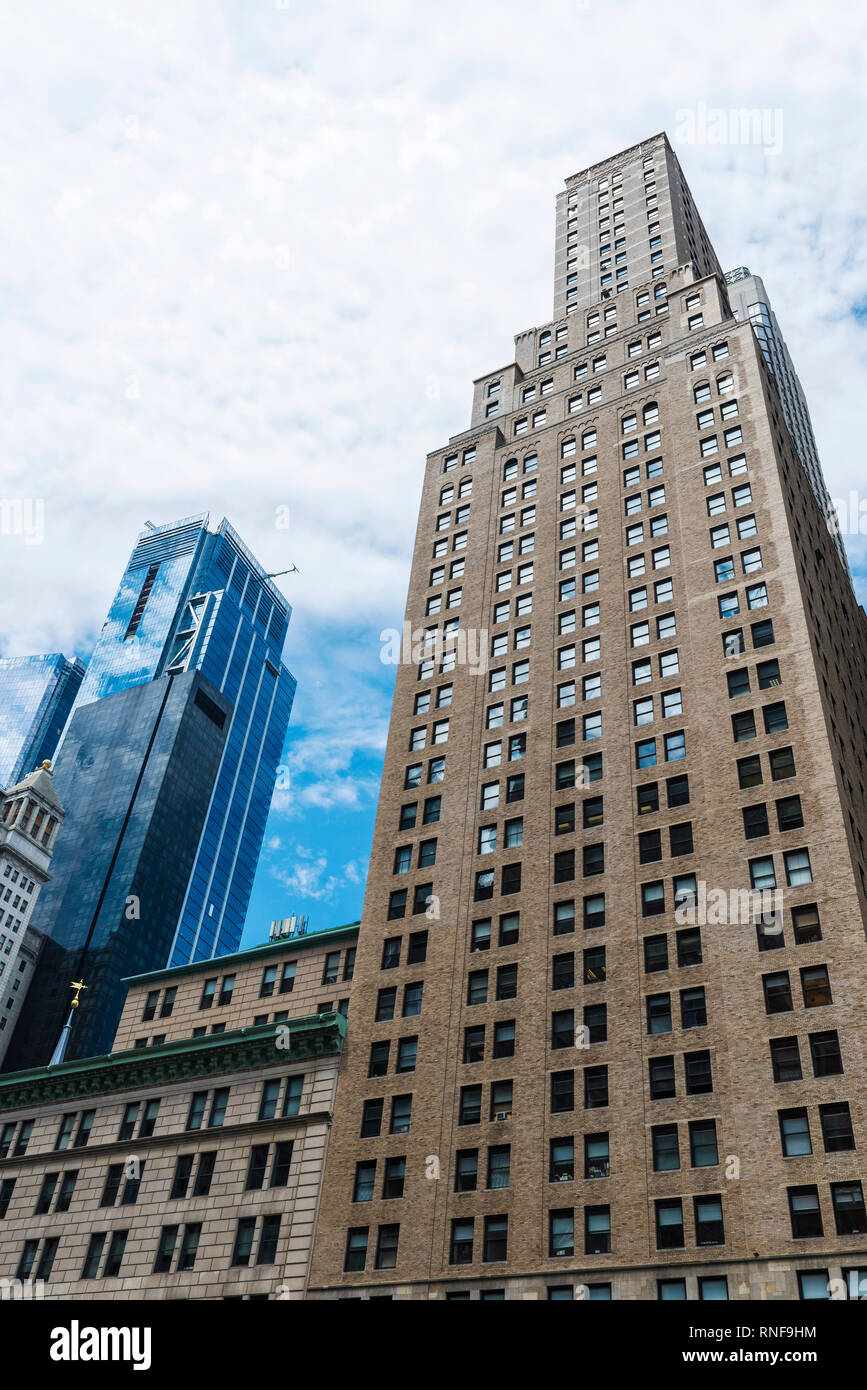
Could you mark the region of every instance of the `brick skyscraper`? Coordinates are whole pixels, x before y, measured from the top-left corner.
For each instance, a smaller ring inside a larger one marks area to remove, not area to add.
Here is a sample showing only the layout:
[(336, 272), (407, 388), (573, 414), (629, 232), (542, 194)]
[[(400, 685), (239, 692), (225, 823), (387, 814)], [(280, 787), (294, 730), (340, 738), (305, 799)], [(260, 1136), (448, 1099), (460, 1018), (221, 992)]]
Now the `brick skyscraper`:
[[(734, 318), (724, 277), (669, 143), (661, 134), (568, 179), (557, 203), (554, 320), (517, 336), (514, 363), (476, 381), (471, 427), (428, 457), (405, 621), (432, 644), (399, 667), (359, 944), (349, 1033), (334, 1119), (311, 1282), (314, 1297), (558, 1298), (808, 1298), (867, 1292), (867, 1241), (862, 1183), (867, 1125), (863, 1023), (867, 994), (865, 927), (865, 617), (852, 591), (822, 475), (799, 453), (751, 316)], [(779, 915), (762, 919), (749, 890), (774, 892)], [(458, 627), (454, 656), (438, 639)]]

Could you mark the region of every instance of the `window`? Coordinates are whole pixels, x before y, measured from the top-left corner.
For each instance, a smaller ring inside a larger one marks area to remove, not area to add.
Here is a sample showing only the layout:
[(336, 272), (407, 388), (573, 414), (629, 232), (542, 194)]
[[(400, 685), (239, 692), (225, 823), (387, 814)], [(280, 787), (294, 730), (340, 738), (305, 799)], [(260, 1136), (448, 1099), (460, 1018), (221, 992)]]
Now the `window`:
[(849, 1106), (847, 1102), (819, 1105), (820, 1124), (825, 1152), (837, 1152), (855, 1149), (854, 1136)]
[(823, 1227), (817, 1186), (804, 1186), (802, 1187), (791, 1187), (787, 1190), (792, 1236), (796, 1239), (814, 1238), (823, 1236)]
[(807, 1271), (798, 1271), (797, 1274), (800, 1300), (828, 1299), (830, 1287), (829, 1278), (827, 1269)]
[(786, 851), (783, 856), (787, 884), (789, 887), (812, 882), (812, 873), (809, 853), (807, 849)]
[(827, 965), (818, 965), (811, 967), (803, 967), (800, 972), (803, 997), (805, 1007), (809, 1008), (827, 1005), (833, 1003)]
[(792, 747), (788, 747), (771, 751), (768, 756), (772, 780), (783, 780), (796, 775), (796, 770)]
[(716, 1130), (716, 1122), (712, 1119), (707, 1120), (691, 1121), (689, 1125), (690, 1151), (691, 1163), (692, 1167), (716, 1166), (719, 1162)]
[(684, 1065), (686, 1088), (687, 1095), (708, 1093), (713, 1090), (710, 1054), (707, 1050), (684, 1054)]
[(660, 914), (665, 911), (665, 902), (664, 885), (662, 881), (655, 881), (641, 885), (642, 915), (647, 916)]
[(412, 1095), (399, 1095), (392, 1098), (389, 1133), (409, 1133), (411, 1120), (412, 1100)]
[(706, 1026), (707, 1022), (707, 1013), (705, 991), (704, 987), (696, 987), (680, 991), (681, 1019), (682, 1028), (687, 1029)]
[(585, 1253), (590, 1254), (608, 1253), (611, 1249), (611, 1235), (610, 1206), (585, 1206)]
[(720, 1245), (725, 1243), (722, 1203), (722, 1199), (717, 1196), (694, 1197), (694, 1214), (696, 1242), (699, 1246)]
[[(369, 1227), (358, 1227), (349, 1229), (347, 1233), (347, 1241), (344, 1262), (344, 1272), (356, 1272), (364, 1270), (366, 1262)], [(250, 1236), (250, 1243), (252, 1246), (252, 1230)], [(233, 1263), (237, 1262), (233, 1258)]]
[(809, 1041), (814, 1077), (820, 1077), (831, 1075), (842, 1074), (843, 1068), (838, 1036), (836, 1030), (810, 1034)]
[(608, 1066), (599, 1066), (584, 1068), (584, 1109), (607, 1107), (609, 1102), (608, 1081)]
[(800, 1109), (780, 1110), (778, 1114), (783, 1157), (795, 1157), (813, 1154), (807, 1109)]
[(361, 1132), (361, 1137), (375, 1137), (380, 1134), (383, 1108), (383, 1099), (364, 1100), (363, 1106)]
[(728, 1301), (728, 1294), (727, 1275), (700, 1277), (698, 1281), (699, 1301)]
[(655, 1201), (656, 1244), (658, 1249), (683, 1248), (684, 1242), (682, 1203), (680, 1199), (667, 1199)]
[(664, 934), (644, 938), (644, 954), (645, 972), (650, 973), (668, 970), (668, 955), (667, 938)]
[(770, 1040), (770, 1047), (774, 1082), (779, 1083), (801, 1079), (802, 1075), (798, 1039), (793, 1036)]
[[(379, 1225), (375, 1258), (375, 1269), (392, 1269), (396, 1267), (397, 1261), (399, 1237), (399, 1224), (393, 1224)], [(387, 1163), (396, 1161), (394, 1160), (387, 1160)], [(402, 1163), (406, 1161), (403, 1160), (395, 1160)], [(389, 1195), (384, 1191), (384, 1196)]]
[(792, 909), (792, 918), (794, 937), (796, 944), (802, 944), (817, 941), (822, 939), (820, 920), (816, 904), (806, 904)]

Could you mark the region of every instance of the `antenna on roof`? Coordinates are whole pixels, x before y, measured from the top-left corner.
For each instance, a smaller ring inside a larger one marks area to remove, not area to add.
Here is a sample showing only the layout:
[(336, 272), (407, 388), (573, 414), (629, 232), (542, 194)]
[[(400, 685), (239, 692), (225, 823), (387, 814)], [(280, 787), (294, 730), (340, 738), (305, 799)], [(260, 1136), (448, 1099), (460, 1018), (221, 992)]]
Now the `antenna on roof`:
[(268, 573), (266, 577), (271, 578), (278, 577), (282, 575), (300, 572), (297, 566), (293, 564), (293, 566), (282, 571)]

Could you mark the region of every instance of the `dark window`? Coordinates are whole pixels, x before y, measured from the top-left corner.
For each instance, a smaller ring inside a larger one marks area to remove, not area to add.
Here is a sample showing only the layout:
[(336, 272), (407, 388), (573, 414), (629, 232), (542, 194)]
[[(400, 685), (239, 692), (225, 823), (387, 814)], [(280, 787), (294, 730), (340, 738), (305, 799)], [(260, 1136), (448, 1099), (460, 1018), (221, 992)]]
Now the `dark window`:
[(638, 837), (639, 849), (639, 862), (642, 864), (659, 861), (662, 857), (661, 833), (658, 829), (640, 833)]
[(610, 1157), (609, 1136), (608, 1131), (584, 1135), (584, 1177), (589, 1180), (607, 1178), (610, 1173)]
[(682, 1203), (680, 1198), (655, 1201), (656, 1244), (658, 1249), (683, 1248), (684, 1242)]
[(395, 987), (389, 987), (378, 991), (375, 1021), (389, 1021), (393, 1019), (395, 1010), (397, 991)]
[(743, 711), (732, 716), (731, 720), (733, 737), (736, 742), (749, 740), (756, 737), (755, 717), (752, 711)]
[(701, 963), (703, 958), (700, 927), (679, 930), (676, 934), (677, 961), (679, 967), (683, 968), (693, 966)]
[(554, 884), (571, 881), (575, 878), (575, 854), (574, 849), (557, 853), (554, 857)]
[(162, 1226), (153, 1269), (153, 1273), (167, 1273), (171, 1268), (172, 1260), (179, 1229), (177, 1225)]
[(761, 837), (769, 834), (769, 823), (766, 803), (758, 803), (749, 807), (742, 808), (742, 814), (745, 838), (749, 840)]
[(829, 1005), (833, 1002), (828, 972), (826, 964), (800, 968), (800, 972), (803, 998), (805, 1007), (809, 1008)]
[(672, 1027), (671, 1002), (671, 997), (669, 993), (660, 993), (647, 996), (646, 1001), (646, 1025), (648, 1033), (655, 1034), (670, 1032)]
[(585, 985), (593, 984), (605, 981), (607, 973), (606, 968), (606, 948), (602, 946), (585, 949), (583, 953), (583, 981)]
[(687, 1094), (701, 1094), (713, 1091), (711, 1061), (709, 1051), (703, 1050), (684, 1054), (684, 1065)]
[(574, 1111), (574, 1073), (570, 1070), (551, 1073), (551, 1109), (553, 1113), (564, 1113)]
[(678, 1170), (680, 1166), (678, 1128), (676, 1124), (653, 1126), (651, 1131), (653, 1160), (653, 1171), (665, 1171)]
[(789, 975), (787, 971), (778, 972), (762, 976), (766, 1013), (772, 1014), (791, 1011), (793, 1007)]
[(399, 1237), (399, 1224), (388, 1224), (379, 1226), (375, 1258), (375, 1269), (392, 1269), (396, 1267), (397, 1261)]
[(483, 1262), (495, 1262), (504, 1261), (507, 1257), (508, 1225), (508, 1218), (505, 1214), (484, 1217)]
[(865, 1218), (865, 1204), (861, 1181), (831, 1182), (831, 1193), (837, 1235), (864, 1235), (867, 1231), (867, 1218)]
[(822, 940), (822, 934), (817, 904), (806, 904), (801, 906), (792, 908), (792, 919), (794, 939), (796, 944), (805, 944)]
[(497, 968), (496, 993), (496, 1000), (502, 1000), (514, 999), (517, 995), (518, 965), (514, 963), (501, 966)]
[(383, 1100), (379, 1098), (364, 1101), (361, 1130), (361, 1137), (374, 1137), (380, 1134), (383, 1110)]
[[(408, 940), (407, 964), (422, 963), (426, 960), (428, 938), (428, 932), (424, 930), (411, 933)], [(421, 985), (418, 990), (421, 991)]]
[(455, 1192), (476, 1191), (478, 1179), (478, 1149), (466, 1149), (457, 1151), (455, 1166)]
[(667, 799), (667, 804), (671, 808), (686, 804), (690, 802), (688, 775), (683, 775), (667, 779), (666, 783)]
[(817, 1186), (805, 1186), (803, 1187), (791, 1187), (787, 1189), (792, 1233), (793, 1238), (799, 1239), (820, 1237), (824, 1234)]
[(789, 729), (785, 702), (781, 701), (763, 706), (762, 711), (765, 733), (772, 734)]
[(521, 892), (521, 883), (522, 867), (519, 863), (503, 865), (501, 879), (501, 894), (505, 896)]
[[(268, 1144), (254, 1144), (250, 1151), (250, 1161), (247, 1167), (247, 1191), (257, 1191), (259, 1187), (264, 1187), (265, 1179), (265, 1171), (268, 1167), (268, 1151), (272, 1145)], [(192, 1166), (192, 1158), (189, 1165)]]
[(810, 1034), (809, 1039), (814, 1076), (818, 1077), (843, 1073), (843, 1066), (838, 1037), (836, 1030)]
[(366, 1261), (369, 1227), (358, 1228), (349, 1228), (347, 1235), (347, 1239), (344, 1263), (344, 1272), (356, 1272), (364, 1270)]
[(804, 823), (804, 819), (800, 796), (781, 798), (776, 801), (776, 811), (779, 831), (783, 832), (802, 827)]
[(644, 954), (645, 972), (650, 973), (668, 970), (668, 951), (667, 936), (663, 935), (644, 937)]
[(570, 1137), (559, 1139), (551, 1139), (549, 1147), (549, 1181), (571, 1181), (574, 1177), (574, 1140)]
[(819, 1113), (825, 1152), (834, 1152), (855, 1149), (855, 1144), (849, 1104), (844, 1102), (819, 1105)]
[(692, 826), (690, 822), (677, 824), (669, 827), (670, 850), (672, 857), (677, 857), (693, 853), (693, 837)]
[(768, 755), (772, 781), (784, 780), (796, 776), (796, 769), (792, 747), (786, 747), (781, 749), (773, 750)]
[(449, 1263), (459, 1265), (472, 1263), (473, 1254), (474, 1223), (472, 1218), (468, 1219), (453, 1219), (451, 1229)]
[(801, 1079), (802, 1075), (798, 1039), (794, 1036), (770, 1040), (770, 1047), (774, 1080), (778, 1083)]
[(459, 1125), (477, 1124), (481, 1122), (482, 1091), (481, 1085), (461, 1086), (459, 1102), (459, 1117), (458, 1121)]
[(386, 1158), (385, 1162), (382, 1195), (384, 1199), (395, 1199), (403, 1196), (406, 1171), (406, 1160), (404, 1156)]
[(599, 1066), (584, 1068), (584, 1108), (605, 1108), (609, 1103), (608, 1076), (608, 1066)]
[(553, 956), (552, 965), (552, 990), (559, 990), (573, 987), (575, 983), (574, 954), (570, 952)]
[(604, 849), (604, 843), (584, 845), (582, 854), (583, 866), (583, 873), (585, 877), (603, 873), (605, 868)]
[(712, 1119), (707, 1120), (693, 1121), (689, 1122), (689, 1132), (691, 1163), (693, 1167), (714, 1166), (719, 1163), (716, 1128), (716, 1122)]
[(717, 1196), (701, 1196), (693, 1198), (696, 1242), (698, 1246), (720, 1245), (725, 1243), (722, 1203), (722, 1199)]
[(737, 765), (739, 788), (746, 789), (763, 784), (763, 780), (760, 755), (752, 755), (737, 760)]
[(585, 1206), (585, 1253), (592, 1254), (608, 1253), (611, 1249), (611, 1235), (610, 1206)]
[(681, 1019), (682, 1028), (686, 1029), (705, 1026), (707, 1022), (707, 1013), (705, 991), (704, 987), (695, 987), (680, 991)]

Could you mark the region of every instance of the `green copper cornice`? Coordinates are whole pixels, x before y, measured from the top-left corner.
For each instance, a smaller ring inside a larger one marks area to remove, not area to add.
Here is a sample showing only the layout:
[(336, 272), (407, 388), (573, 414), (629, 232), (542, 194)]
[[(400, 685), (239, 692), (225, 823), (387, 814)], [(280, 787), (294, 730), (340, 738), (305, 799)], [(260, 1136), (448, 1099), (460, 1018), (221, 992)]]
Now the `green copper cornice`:
[(136, 1049), (0, 1076), (0, 1112), (139, 1089), (154, 1089), (177, 1082), (223, 1076), (230, 1073), (339, 1054), (346, 1032), (346, 1018), (337, 1012), (302, 1017), (194, 1039), (182, 1039), (146, 1049)]

